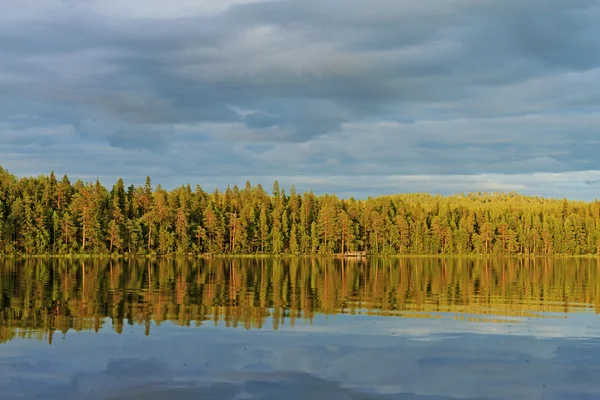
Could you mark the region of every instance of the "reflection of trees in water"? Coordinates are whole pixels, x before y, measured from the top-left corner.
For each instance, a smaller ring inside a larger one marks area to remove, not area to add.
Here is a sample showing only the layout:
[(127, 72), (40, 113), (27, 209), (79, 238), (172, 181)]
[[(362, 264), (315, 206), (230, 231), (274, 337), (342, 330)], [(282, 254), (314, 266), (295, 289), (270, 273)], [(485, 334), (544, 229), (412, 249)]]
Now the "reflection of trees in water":
[(390, 316), (437, 317), (439, 312), (454, 312), (471, 319), (494, 320), (489, 316), (537, 316), (546, 312), (565, 313), (592, 307), (599, 313), (600, 259), (502, 259), (418, 258), (414, 259), (392, 258), (347, 260), (307, 258), (293, 259), (243, 259), (188, 260), (182, 259), (134, 259), (125, 261), (97, 260), (50, 260), (4, 261), (0, 262), (0, 285), (2, 289), (0, 300), (0, 340), (6, 341), (18, 336), (52, 340), (54, 331), (83, 330), (98, 330), (110, 317), (115, 331), (121, 333), (125, 324), (144, 324), (148, 335), (151, 325), (170, 321), (180, 325), (222, 324), (233, 327), (260, 328), (269, 321), (276, 330), (281, 324), (293, 325), (299, 319), (311, 322), (315, 314), (365, 313)]

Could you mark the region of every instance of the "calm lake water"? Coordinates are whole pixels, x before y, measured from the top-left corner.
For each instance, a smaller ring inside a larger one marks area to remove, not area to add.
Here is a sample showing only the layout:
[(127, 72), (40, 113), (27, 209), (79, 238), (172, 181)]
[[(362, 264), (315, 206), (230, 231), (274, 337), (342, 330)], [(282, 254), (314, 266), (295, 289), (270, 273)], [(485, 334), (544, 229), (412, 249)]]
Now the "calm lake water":
[(9, 399), (468, 399), (599, 399), (600, 391), (600, 259), (400, 259), (262, 259), (86, 261), (61, 260), (0, 261), (0, 399)]

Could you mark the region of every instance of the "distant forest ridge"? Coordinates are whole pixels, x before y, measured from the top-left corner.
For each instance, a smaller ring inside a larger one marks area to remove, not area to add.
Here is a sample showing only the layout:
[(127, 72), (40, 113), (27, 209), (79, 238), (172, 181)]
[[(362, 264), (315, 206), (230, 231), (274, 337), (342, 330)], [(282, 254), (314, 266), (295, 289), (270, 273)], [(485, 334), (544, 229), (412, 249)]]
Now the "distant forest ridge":
[(236, 186), (223, 191), (205, 192), (198, 184), (193, 190), (189, 184), (170, 191), (153, 186), (149, 177), (144, 186), (126, 186), (121, 178), (109, 190), (99, 183), (71, 182), (66, 175), (59, 180), (53, 175), (17, 179), (0, 166), (0, 254), (66, 254), (248, 254), (333, 255), (357, 251), (375, 255), (417, 254), (422, 255), (458, 254), (506, 255), (514, 254), (561, 255), (600, 254), (600, 201), (580, 202), (510, 194), (477, 194), (445, 196), (422, 194), (402, 194), (370, 198), (366, 200), (340, 199), (334, 195), (296, 192), (293, 186), (288, 193), (275, 181), (269, 195), (260, 185), (252, 186), (248, 181), (242, 190)]

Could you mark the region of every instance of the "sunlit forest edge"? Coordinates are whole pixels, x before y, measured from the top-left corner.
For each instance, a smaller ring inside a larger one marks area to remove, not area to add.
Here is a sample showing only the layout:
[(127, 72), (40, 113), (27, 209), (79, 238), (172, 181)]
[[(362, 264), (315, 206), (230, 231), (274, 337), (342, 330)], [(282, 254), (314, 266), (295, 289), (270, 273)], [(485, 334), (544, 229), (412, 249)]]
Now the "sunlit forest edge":
[(315, 195), (312, 191), (299, 194), (292, 185), (288, 192), (275, 181), (269, 194), (260, 184), (254, 186), (248, 181), (243, 188), (229, 187), (223, 192), (216, 189), (210, 194), (197, 184), (193, 190), (189, 184), (167, 191), (147, 178), (144, 186), (127, 185), (120, 178), (109, 190), (98, 182), (71, 182), (65, 174), (59, 181), (54, 174), (19, 178), (0, 167), (0, 254), (6, 256), (43, 255), (208, 256), (239, 255), (498, 255), (596, 255), (600, 253), (600, 202), (569, 201), (508, 193), (479, 193), (444, 196), (424, 194), (399, 194), (358, 200), (353, 198), (341, 199), (334, 195)]

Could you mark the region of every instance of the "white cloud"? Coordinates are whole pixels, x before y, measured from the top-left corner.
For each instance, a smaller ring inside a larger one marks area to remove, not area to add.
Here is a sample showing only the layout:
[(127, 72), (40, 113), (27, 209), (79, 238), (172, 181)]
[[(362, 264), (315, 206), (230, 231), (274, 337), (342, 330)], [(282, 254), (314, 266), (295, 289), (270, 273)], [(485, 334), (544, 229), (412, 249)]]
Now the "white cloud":
[(12, 19), (21, 19), (38, 18), (45, 15), (58, 14), (66, 12), (74, 14), (86, 14), (104, 18), (125, 18), (129, 19), (144, 18), (158, 19), (171, 18), (180, 18), (214, 14), (225, 11), (232, 6), (240, 4), (246, 4), (264, 1), (264, 0), (173, 0), (168, 1), (150, 0), (139, 1), (135, 0), (87, 0), (83, 1), (73, 0), (4, 0), (4, 8), (10, 11), (5, 13), (3, 18)]

